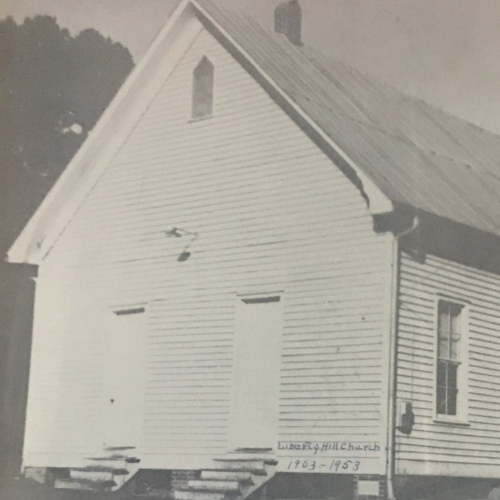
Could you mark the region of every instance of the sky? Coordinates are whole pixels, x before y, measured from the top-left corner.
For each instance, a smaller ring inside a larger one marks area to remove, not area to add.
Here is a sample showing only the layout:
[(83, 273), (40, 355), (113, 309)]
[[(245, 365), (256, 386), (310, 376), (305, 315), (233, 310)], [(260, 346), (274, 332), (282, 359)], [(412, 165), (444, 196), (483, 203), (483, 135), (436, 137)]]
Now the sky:
[[(304, 11), (304, 42), (328, 49), (331, 55), (408, 93), (417, 96), (469, 121), (500, 134), (500, 0), (301, 0)], [(75, 33), (88, 27), (95, 29), (128, 47), (137, 62), (145, 52), (175, 6), (177, 0), (0, 0), (0, 19), (12, 14), (20, 22), (27, 16), (46, 13), (55, 16), (60, 24)], [(271, 24), (273, 9), (280, 0), (232, 0), (263, 21)]]

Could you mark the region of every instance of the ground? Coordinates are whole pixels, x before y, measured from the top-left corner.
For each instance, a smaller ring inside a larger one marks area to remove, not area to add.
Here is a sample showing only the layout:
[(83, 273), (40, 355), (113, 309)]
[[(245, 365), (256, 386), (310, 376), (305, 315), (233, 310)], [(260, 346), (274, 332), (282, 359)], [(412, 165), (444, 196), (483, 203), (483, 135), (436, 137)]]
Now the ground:
[(71, 492), (56, 490), (39, 484), (31, 480), (19, 479), (3, 479), (0, 483), (0, 500), (129, 500), (131, 495), (106, 494), (98, 495), (94, 493), (76, 492)]
[[(417, 480), (413, 488), (407, 488), (405, 494), (400, 492), (399, 500), (425, 499), (432, 500), (485, 499), (493, 484), (492, 480), (476, 480), (464, 478), (452, 478), (444, 479), (426, 477), (425, 483)], [(142, 498), (123, 491), (109, 494), (102, 494), (79, 492), (74, 492), (55, 490), (49, 487), (41, 485), (31, 480), (22, 479), (0, 479), (0, 500), (137, 500)], [(287, 498), (297, 498), (292, 494), (288, 494)], [(151, 500), (153, 497), (141, 497), (145, 500)], [(308, 498), (303, 494), (301, 498)]]

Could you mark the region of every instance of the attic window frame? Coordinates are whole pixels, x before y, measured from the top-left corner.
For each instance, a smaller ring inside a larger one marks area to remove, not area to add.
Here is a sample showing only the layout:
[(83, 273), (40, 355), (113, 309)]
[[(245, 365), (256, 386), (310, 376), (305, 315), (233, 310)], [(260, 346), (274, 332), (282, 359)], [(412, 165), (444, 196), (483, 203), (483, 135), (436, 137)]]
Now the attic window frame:
[(215, 65), (207, 56), (203, 56), (198, 62), (193, 70), (192, 74), (191, 113), (191, 121), (198, 121), (212, 118), (214, 114), (215, 94)]

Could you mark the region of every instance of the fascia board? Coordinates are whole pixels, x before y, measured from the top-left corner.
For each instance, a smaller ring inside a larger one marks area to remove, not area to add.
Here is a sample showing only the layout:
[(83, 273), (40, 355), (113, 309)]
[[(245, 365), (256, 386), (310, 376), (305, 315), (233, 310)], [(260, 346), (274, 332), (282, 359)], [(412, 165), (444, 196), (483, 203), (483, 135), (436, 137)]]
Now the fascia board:
[(203, 28), (192, 9), (190, 0), (183, 0), (159, 34), (146, 54), (123, 85), (80, 149), (11, 247), (7, 254), (7, 262), (38, 264), (43, 260), (100, 177), (107, 166), (135, 126), (150, 102), (177, 65), (194, 40)]

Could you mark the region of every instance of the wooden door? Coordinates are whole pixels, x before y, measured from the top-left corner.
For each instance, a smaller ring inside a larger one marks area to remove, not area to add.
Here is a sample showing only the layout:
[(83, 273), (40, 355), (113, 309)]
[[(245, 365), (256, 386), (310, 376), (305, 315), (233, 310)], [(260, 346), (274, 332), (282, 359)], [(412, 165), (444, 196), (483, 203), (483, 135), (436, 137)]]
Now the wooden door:
[(282, 326), (283, 322), (283, 304), (280, 296), (268, 296), (264, 297), (240, 297), (238, 301), (236, 315), (235, 350), (230, 441), (230, 448), (275, 448), (277, 438), (278, 408)]
[(105, 446), (110, 447), (136, 447), (140, 445), (142, 418), (145, 352), (145, 339), (147, 331), (147, 321), (145, 308), (139, 308), (117, 310), (112, 313), (109, 332), (109, 353), (107, 395), (106, 405), (108, 409), (105, 436)]

